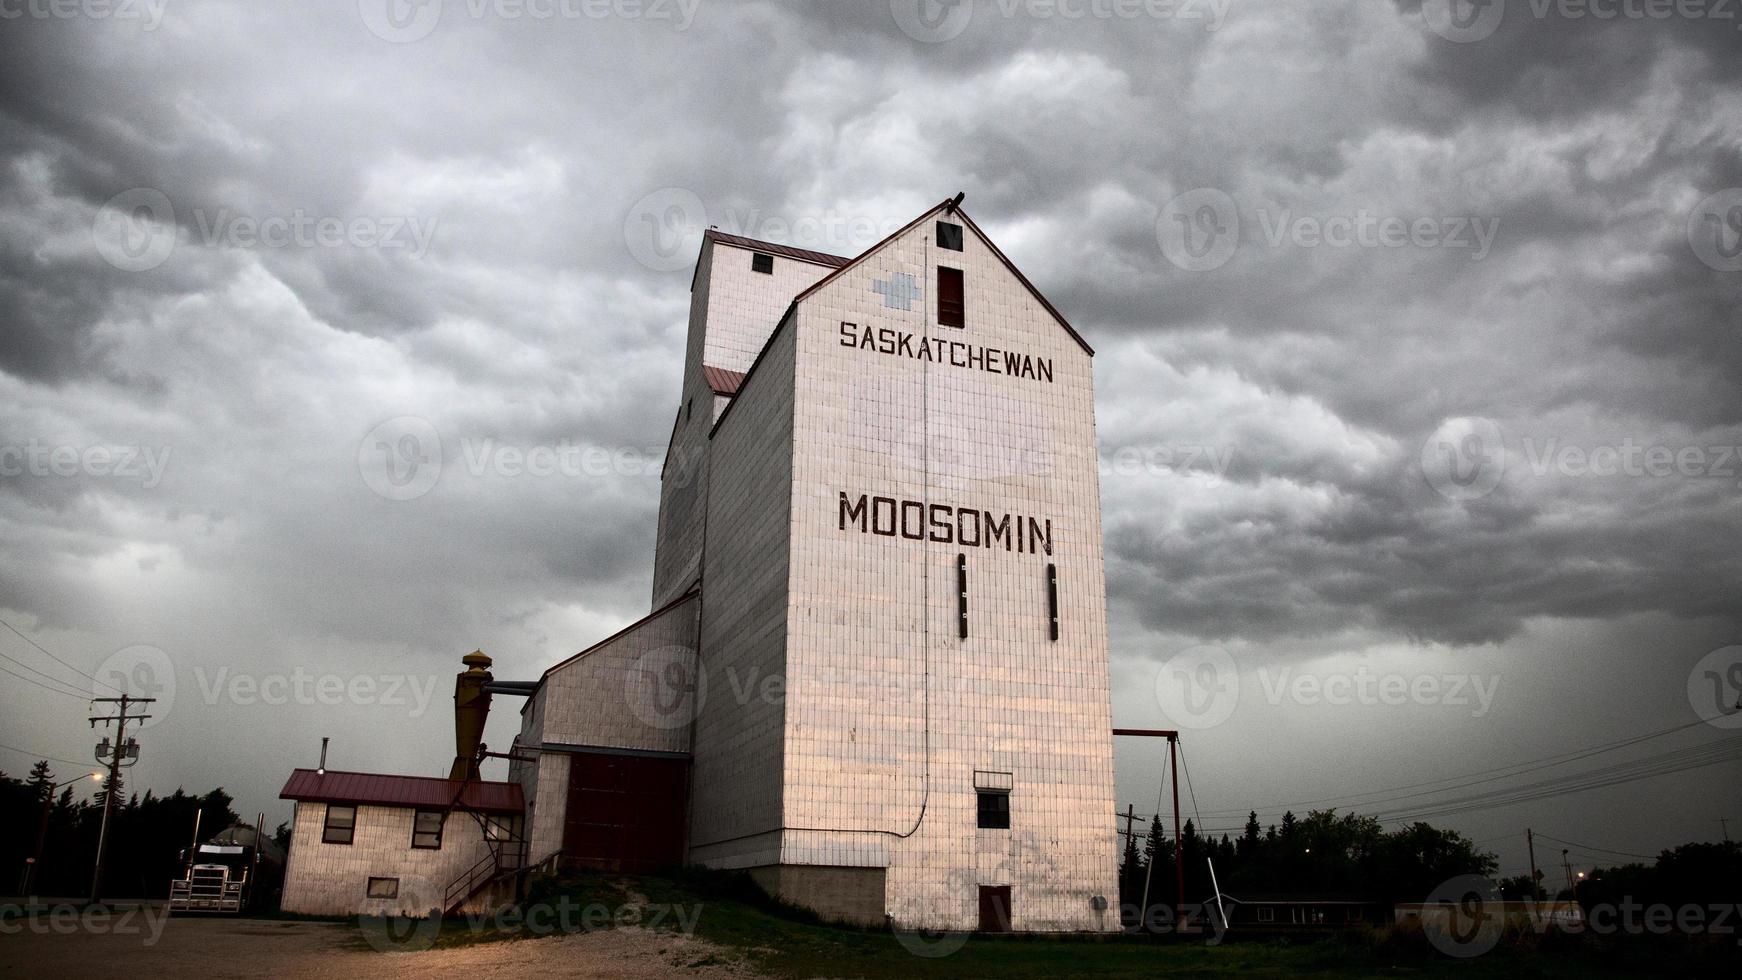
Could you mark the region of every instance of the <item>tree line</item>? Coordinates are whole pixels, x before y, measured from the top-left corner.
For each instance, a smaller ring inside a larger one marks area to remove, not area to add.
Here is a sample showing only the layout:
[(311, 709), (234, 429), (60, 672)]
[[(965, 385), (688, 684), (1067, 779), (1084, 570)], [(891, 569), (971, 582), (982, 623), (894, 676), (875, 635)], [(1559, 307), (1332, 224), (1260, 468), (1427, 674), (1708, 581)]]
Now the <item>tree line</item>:
[[(1497, 865), (1493, 856), (1478, 850), (1458, 833), (1418, 822), (1390, 832), (1383, 829), (1376, 818), (1327, 810), (1310, 811), (1303, 820), (1287, 811), (1278, 823), (1262, 829), (1256, 811), (1251, 811), (1240, 836), (1202, 837), (1191, 820), (1183, 825), (1179, 847), (1157, 814), (1140, 849), (1135, 836), (1127, 837), (1120, 869), (1121, 899), (1127, 909), (1141, 908), (1147, 879), (1149, 906), (1174, 904), (1176, 868), (1183, 857), (1186, 904), (1205, 902), (1217, 892), (1238, 897), (1257, 894), (1346, 895), (1382, 903), (1422, 901), (1438, 884), (1462, 874), (1492, 875)], [(1210, 861), (1214, 863), (1215, 882), (1211, 879)]]
[(104, 893), (115, 896), (164, 897), (171, 879), (181, 877), (181, 852), (192, 844), (197, 811), (201, 839), (209, 839), (240, 821), (231, 806), (233, 798), (220, 787), (201, 795), (189, 795), (180, 788), (168, 796), (126, 794), (124, 776), (111, 788), (105, 775), (102, 781), (88, 780), (83, 785), (98, 785), (91, 801), (74, 799), (74, 783), (54, 794), (56, 783), (64, 782), (46, 761), (39, 761), (22, 780), (0, 771), (0, 866), (11, 880), (0, 879), (0, 893), (21, 889), (28, 859), (41, 852), (28, 886), (31, 895), (47, 897), (82, 897), (90, 894), (104, 803), (112, 790), (117, 800), (110, 818)]

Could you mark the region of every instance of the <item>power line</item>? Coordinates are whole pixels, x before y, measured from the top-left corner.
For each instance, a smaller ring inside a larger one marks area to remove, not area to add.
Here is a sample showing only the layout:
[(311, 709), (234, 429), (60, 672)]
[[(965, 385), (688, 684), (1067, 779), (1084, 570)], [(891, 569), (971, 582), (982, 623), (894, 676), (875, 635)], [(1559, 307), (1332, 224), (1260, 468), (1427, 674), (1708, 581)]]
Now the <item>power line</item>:
[(18, 678), (26, 682), (51, 692), (68, 696), (87, 702), (91, 699), (89, 694), (70, 689), (70, 685), (63, 687), (53, 687), (0, 665), (0, 671)]
[(99, 764), (94, 762), (82, 762), (58, 758), (18, 747), (0, 743), (0, 748), (6, 749), (35, 760), (42, 760), (89, 768)]
[(1562, 844), (1587, 851), (1603, 852), (1622, 856), (1639, 858), (1647, 860), (1655, 860), (1657, 856), (1605, 848), (1595, 846), (1567, 840), (1544, 833), (1538, 832), (1537, 836), (1549, 839)]
[(78, 686), (40, 670), (4, 652), (0, 652), (0, 657), (55, 684), (59, 684), (69, 689), (78, 690)]
[(51, 659), (86, 679), (109, 688), (117, 693), (124, 693), (113, 685), (98, 679), (93, 675), (60, 658), (42, 646), (33, 639), (19, 630), (4, 619), (0, 617), (0, 624)]
[[(1332, 797), (1288, 803), (1275, 803), (1246, 809), (1268, 812), (1292, 810), (1330, 803), (1353, 808), (1394, 802), (1415, 796), (1430, 795), (1547, 768), (1647, 741), (1706, 724), (1702, 719), (1685, 724), (1622, 739), (1585, 749), (1576, 749), (1532, 760), (1400, 786), (1357, 793), (1348, 796)], [(1211, 811), (1214, 816), (1240, 816), (1247, 810)], [(1423, 787), (1438, 787), (1394, 797), (1386, 795)], [(1475, 781), (1458, 785), (1440, 785), (1470, 778)]]
[(1585, 771), (1521, 787), (1512, 787), (1381, 813), (1380, 818), (1386, 820), (1416, 819), (1505, 806), (1637, 781), (1733, 761), (1742, 761), (1742, 745), (1716, 747), (1708, 744), (1608, 767)]

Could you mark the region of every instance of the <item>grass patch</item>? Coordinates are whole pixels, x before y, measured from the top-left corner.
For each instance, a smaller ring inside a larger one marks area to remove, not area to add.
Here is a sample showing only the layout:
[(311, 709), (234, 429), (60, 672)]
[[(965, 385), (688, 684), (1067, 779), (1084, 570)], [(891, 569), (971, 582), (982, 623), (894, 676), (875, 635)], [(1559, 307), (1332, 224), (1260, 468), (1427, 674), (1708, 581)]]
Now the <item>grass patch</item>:
[[(1212, 947), (1201, 939), (1089, 935), (1075, 936), (971, 936), (946, 955), (917, 955), (890, 930), (829, 924), (810, 911), (770, 899), (745, 874), (683, 869), (661, 877), (579, 873), (533, 879), (526, 899), (511, 916), (445, 920), (433, 940), (438, 947), (528, 938), (633, 925), (671, 933), (690, 932), (727, 950), (724, 956), (703, 954), (688, 967), (741, 959), (760, 972), (779, 977), (857, 977), (910, 979), (936, 977), (1152, 977), (1160, 973), (1190, 977), (1532, 977), (1550, 980), (1605, 976), (1673, 975), (1686, 976), (1726, 975), (1734, 952), (1685, 943), (1669, 944), (1563, 936), (1510, 936), (1487, 955), (1455, 960), (1435, 952), (1417, 931), (1372, 928), (1315, 940), (1232, 940)], [(532, 910), (549, 909), (542, 925)], [(927, 946), (922, 936), (921, 951), (937, 952), (942, 946)]]

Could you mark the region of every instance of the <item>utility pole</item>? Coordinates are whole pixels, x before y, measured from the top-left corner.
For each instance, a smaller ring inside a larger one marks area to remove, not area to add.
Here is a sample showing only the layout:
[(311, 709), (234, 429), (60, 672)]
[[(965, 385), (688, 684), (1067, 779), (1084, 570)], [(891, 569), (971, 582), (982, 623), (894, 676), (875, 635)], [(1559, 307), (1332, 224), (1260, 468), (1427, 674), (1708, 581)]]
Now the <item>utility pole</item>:
[(1126, 814), (1122, 817), (1126, 825), (1125, 830), (1121, 832), (1121, 836), (1125, 837), (1129, 843), (1134, 843), (1135, 832), (1133, 828), (1134, 818), (1134, 804), (1128, 804), (1128, 809)]
[[(1169, 748), (1168, 767), (1171, 771), (1175, 835), (1176, 897), (1176, 914), (1184, 915), (1184, 872), (1183, 839), (1181, 833), (1178, 788), (1177, 745), (1179, 734), (1178, 730), (1163, 730), (1115, 728), (1112, 733), (1116, 736), (1162, 737), (1167, 739)], [(1154, 855), (1152, 855), (1149, 867), (1146, 872), (1143, 899), (1143, 921), (1147, 924), (1149, 886), (1153, 873)]]
[(1533, 831), (1527, 827), (1527, 849), (1529, 857), (1531, 889), (1530, 899), (1534, 902), (1538, 897), (1537, 893), (1540, 888), (1541, 875), (1537, 868), (1534, 856), (1534, 840)]
[(1721, 816), (1718, 820), (1722, 826), (1723, 838), (1726, 843), (1730, 842), (1727, 826), (1727, 818)]
[(1569, 853), (1569, 849), (1563, 849), (1562, 853), (1563, 859), (1563, 867), (1565, 872), (1569, 894), (1576, 896), (1573, 873), (1571, 867)]
[(1183, 927), (1185, 913), (1185, 902), (1183, 838), (1181, 834), (1179, 796), (1179, 778), (1177, 758), (1178, 742), (1178, 734), (1176, 730), (1168, 740), (1172, 788), (1172, 800), (1174, 815), (1176, 846), (1175, 859), (1176, 881), (1176, 899), (1177, 931)]
[(136, 761), (138, 756), (137, 744), (125, 737), (126, 726), (129, 721), (144, 721), (152, 716), (129, 714), (129, 709), (140, 705), (154, 703), (156, 698), (133, 698), (124, 694), (118, 698), (94, 698), (91, 703), (110, 703), (118, 705), (117, 713), (109, 716), (93, 716), (89, 719), (93, 730), (98, 722), (116, 724), (116, 731), (112, 746), (107, 746), (108, 739), (98, 746), (97, 752), (100, 762), (104, 748), (109, 747), (108, 777), (91, 890), (91, 900), (93, 904), (100, 902), (110, 819), (115, 806), (115, 800), (124, 758)]

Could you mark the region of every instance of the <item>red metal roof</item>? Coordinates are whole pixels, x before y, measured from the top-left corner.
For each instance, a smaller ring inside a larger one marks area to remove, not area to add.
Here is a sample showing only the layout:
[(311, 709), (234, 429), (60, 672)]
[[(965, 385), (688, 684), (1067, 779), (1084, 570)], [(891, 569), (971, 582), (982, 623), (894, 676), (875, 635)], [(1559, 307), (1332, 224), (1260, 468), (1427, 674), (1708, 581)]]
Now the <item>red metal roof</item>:
[(731, 396), (736, 394), (745, 377), (745, 373), (717, 367), (704, 365), (702, 369), (704, 374), (704, 378), (715, 394)]
[[(281, 792), (280, 798), (347, 805), (369, 805), (429, 809), (447, 809), (451, 804), (461, 809), (500, 814), (521, 814), (525, 810), (521, 786), (512, 782), (473, 781), (468, 783), (445, 778), (349, 772), (327, 770), (324, 774), (308, 769), (295, 769)], [(465, 789), (456, 805), (454, 797)]]
[(837, 268), (846, 265), (850, 260), (846, 257), (758, 240), (719, 231), (715, 229), (708, 229), (705, 233), (705, 239), (710, 239), (725, 244)]

